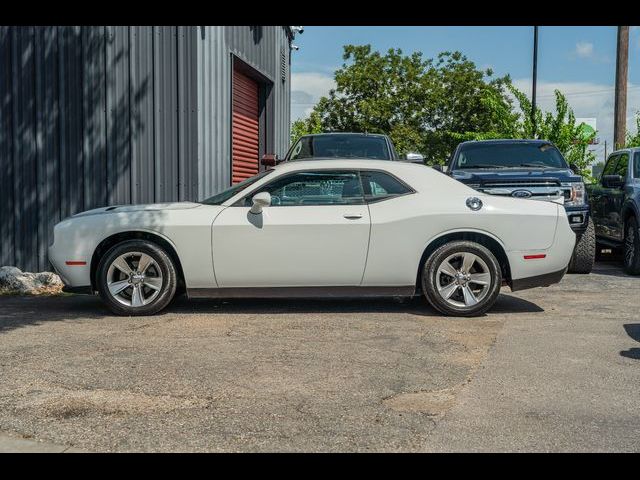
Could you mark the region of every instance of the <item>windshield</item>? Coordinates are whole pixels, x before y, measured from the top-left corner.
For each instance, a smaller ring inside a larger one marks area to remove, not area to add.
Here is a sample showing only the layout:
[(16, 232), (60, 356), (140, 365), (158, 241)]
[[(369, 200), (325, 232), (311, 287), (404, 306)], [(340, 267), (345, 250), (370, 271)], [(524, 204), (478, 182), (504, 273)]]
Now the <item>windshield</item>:
[(333, 158), (361, 158), (372, 159), (391, 160), (385, 138), (380, 136), (333, 134), (322, 134), (324, 135), (303, 137), (292, 148), (289, 160), (297, 160), (326, 157)]
[(566, 162), (556, 147), (550, 144), (520, 143), (522, 144), (471, 144), (462, 146), (452, 169), (489, 168), (516, 168), (520, 167), (533, 168), (568, 168)]
[(271, 169), (262, 172), (257, 175), (244, 180), (241, 182), (217, 194), (202, 201), (201, 203), (209, 205), (220, 205), (265, 176), (274, 171)]

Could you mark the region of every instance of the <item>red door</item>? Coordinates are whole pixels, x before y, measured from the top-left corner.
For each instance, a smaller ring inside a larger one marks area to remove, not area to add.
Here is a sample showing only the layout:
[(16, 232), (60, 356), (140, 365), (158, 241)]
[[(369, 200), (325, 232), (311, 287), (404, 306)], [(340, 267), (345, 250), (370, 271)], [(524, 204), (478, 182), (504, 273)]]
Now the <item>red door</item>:
[(234, 70), (233, 76), (232, 125), (232, 184), (235, 184), (258, 173), (259, 167), (259, 108), (258, 83), (244, 74)]

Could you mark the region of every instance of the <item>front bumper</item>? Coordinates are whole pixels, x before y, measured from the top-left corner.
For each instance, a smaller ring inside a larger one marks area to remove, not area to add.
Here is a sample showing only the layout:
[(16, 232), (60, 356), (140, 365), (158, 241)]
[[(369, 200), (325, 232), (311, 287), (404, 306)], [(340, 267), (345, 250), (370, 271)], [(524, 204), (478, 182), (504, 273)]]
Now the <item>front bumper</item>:
[(588, 223), (590, 212), (589, 206), (569, 207), (565, 206), (565, 208), (570, 228), (577, 234), (582, 234), (586, 230)]

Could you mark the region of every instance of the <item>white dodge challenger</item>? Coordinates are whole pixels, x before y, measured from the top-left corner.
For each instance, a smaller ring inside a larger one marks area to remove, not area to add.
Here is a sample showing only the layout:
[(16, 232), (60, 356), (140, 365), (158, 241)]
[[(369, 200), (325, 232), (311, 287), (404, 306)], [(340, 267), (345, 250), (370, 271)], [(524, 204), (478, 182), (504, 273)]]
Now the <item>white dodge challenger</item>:
[(71, 293), (97, 293), (114, 313), (125, 315), (151, 315), (165, 308), (177, 293), (186, 292), (189, 297), (400, 296), (424, 295), (432, 306), (446, 315), (473, 316), (482, 314), (493, 305), (504, 283), (514, 291), (559, 282), (565, 273), (576, 241), (563, 208), (559, 203), (484, 195), (433, 169), (412, 163), (363, 160), (325, 160), (287, 163), (265, 171), (199, 203), (188, 202), (99, 208), (81, 213), (56, 224), (49, 259)]

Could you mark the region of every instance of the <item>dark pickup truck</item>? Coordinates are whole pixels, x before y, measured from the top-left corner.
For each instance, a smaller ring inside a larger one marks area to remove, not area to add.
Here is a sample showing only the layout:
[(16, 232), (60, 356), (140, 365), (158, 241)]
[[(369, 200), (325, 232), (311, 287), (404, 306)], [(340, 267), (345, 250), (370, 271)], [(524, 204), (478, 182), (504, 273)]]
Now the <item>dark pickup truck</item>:
[(627, 273), (635, 275), (640, 274), (640, 237), (638, 228), (640, 223), (640, 147), (614, 151), (608, 158), (601, 176), (597, 183), (586, 187), (590, 200), (598, 250), (604, 247), (622, 248), (624, 269)]
[(574, 251), (568, 271), (572, 273), (590, 273), (595, 259), (595, 237), (593, 223), (590, 219), (590, 209), (582, 177), (574, 173), (558, 149), (551, 142), (540, 140), (508, 140), (469, 141), (459, 144), (452, 156), (447, 167), (447, 172), (456, 179), (483, 193), (541, 200), (550, 200), (562, 196), (570, 225), (577, 237)]

